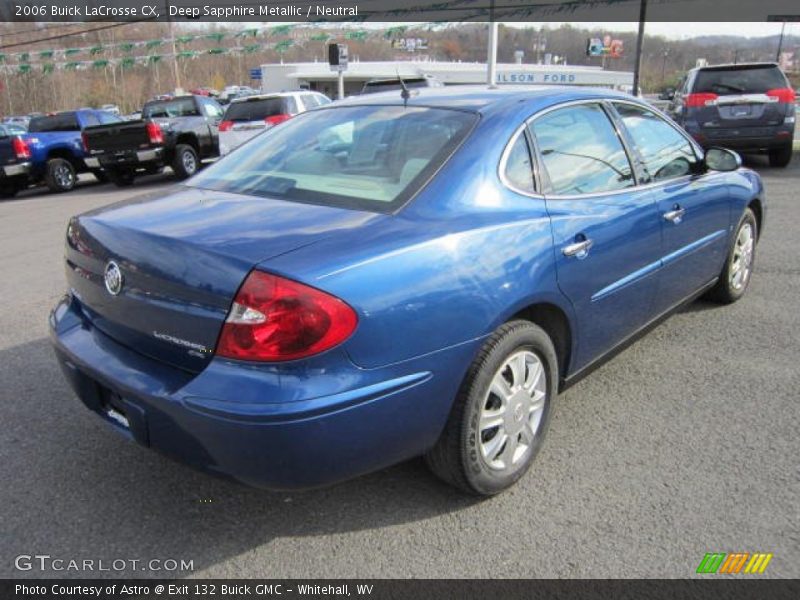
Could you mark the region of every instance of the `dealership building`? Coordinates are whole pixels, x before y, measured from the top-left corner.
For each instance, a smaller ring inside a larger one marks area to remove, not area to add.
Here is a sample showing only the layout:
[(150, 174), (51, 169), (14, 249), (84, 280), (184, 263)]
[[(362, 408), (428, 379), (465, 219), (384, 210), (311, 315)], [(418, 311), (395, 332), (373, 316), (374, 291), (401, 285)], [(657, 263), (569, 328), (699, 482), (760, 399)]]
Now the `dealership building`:
[[(374, 79), (402, 77), (410, 78), (431, 77), (446, 85), (483, 84), (486, 80), (486, 64), (479, 63), (425, 61), (387, 61), (383, 62), (350, 62), (344, 74), (345, 95), (352, 95), (360, 92), (365, 82)], [(497, 84), (502, 85), (531, 84), (546, 84), (592, 86), (620, 89), (631, 89), (633, 81), (632, 72), (605, 70), (598, 66), (541, 65), (514, 63), (498, 63), (497, 68)], [(307, 62), (303, 63), (265, 64), (261, 66), (261, 89), (265, 92), (276, 92), (288, 90), (307, 89), (319, 91), (333, 98), (336, 94), (338, 74), (331, 69), (327, 62)]]

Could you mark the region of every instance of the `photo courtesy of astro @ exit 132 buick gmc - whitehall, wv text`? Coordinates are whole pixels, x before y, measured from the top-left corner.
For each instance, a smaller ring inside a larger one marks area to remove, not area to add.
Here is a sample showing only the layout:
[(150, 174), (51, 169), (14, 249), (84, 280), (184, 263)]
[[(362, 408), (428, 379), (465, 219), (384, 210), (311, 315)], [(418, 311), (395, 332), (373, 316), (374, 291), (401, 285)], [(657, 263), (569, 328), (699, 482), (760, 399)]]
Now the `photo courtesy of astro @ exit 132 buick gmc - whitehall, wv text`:
[(557, 394), (664, 316), (704, 293), (724, 304), (738, 300), (748, 288), (766, 208), (762, 182), (731, 150), (701, 147), (658, 110), (625, 94), (595, 89), (443, 87), (361, 96), (302, 113), (256, 137), (182, 184), (71, 218), (66, 235), (67, 293), (50, 314), (51, 338), (64, 373), (82, 402), (125, 436), (201, 469), (264, 488), (293, 489), (326, 485), (423, 455), (437, 476), (467, 492), (488, 496), (508, 488), (528, 471), (543, 439)]

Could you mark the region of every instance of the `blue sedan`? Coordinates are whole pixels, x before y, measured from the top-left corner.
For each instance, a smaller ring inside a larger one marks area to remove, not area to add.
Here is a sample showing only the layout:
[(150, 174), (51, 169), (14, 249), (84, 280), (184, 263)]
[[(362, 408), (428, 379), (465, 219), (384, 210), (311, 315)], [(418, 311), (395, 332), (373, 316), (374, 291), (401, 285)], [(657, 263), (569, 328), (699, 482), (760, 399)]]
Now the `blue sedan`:
[(320, 487), (423, 455), (436, 475), (467, 492), (489, 496), (509, 487), (527, 472), (542, 442), (557, 394), (677, 307), (705, 293), (725, 304), (740, 299), (748, 288), (766, 208), (762, 180), (726, 149), (703, 149), (655, 108), (625, 95), (596, 89), (516, 88), (437, 88), (369, 95), (304, 113), (257, 137), (183, 184), (72, 218), (66, 234), (67, 293), (50, 314), (51, 336), (64, 374), (82, 402), (125, 436), (197, 467), (253, 485), (277, 489)]

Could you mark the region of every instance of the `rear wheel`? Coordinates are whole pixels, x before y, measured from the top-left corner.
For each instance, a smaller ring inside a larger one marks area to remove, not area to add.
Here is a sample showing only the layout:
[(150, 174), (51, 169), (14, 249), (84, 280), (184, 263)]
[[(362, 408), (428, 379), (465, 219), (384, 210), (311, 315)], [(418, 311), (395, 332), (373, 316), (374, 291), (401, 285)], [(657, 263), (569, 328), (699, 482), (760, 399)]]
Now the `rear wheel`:
[(718, 281), (709, 294), (710, 298), (722, 303), (731, 303), (740, 299), (745, 293), (749, 284), (754, 263), (758, 232), (756, 219), (752, 210), (748, 208), (740, 220), (737, 230)]
[(178, 144), (175, 149), (175, 155), (171, 166), (178, 179), (185, 179), (192, 176), (197, 172), (199, 165), (198, 155), (192, 146), (184, 144)]
[(769, 159), (769, 163), (771, 167), (780, 167), (780, 168), (788, 166), (791, 161), (793, 150), (792, 143), (778, 149), (770, 150), (768, 155)]
[(47, 161), (45, 177), (45, 182), (50, 191), (58, 193), (70, 191), (76, 186), (77, 178), (75, 169), (70, 161), (63, 158), (54, 158)]
[(132, 170), (124, 169), (113, 169), (108, 171), (108, 177), (117, 187), (127, 187), (134, 183), (135, 174)]
[(557, 360), (552, 341), (542, 329), (527, 321), (518, 320), (503, 324), (487, 341), (470, 367), (460, 389), (444, 431), (434, 448), (427, 454), (426, 461), (434, 473), (447, 482), (469, 493), (480, 495), (493, 495), (511, 486), (527, 472), (541, 444), (549, 420), (551, 399), (555, 393), (558, 379)]

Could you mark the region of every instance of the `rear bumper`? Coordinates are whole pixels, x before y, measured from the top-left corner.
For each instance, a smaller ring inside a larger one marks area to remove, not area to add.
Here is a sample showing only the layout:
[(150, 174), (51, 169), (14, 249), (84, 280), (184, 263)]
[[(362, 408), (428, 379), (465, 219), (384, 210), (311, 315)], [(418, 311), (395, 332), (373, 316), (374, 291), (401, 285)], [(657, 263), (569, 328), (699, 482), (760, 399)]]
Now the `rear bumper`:
[(757, 152), (783, 148), (792, 144), (794, 132), (793, 125), (791, 127), (783, 125), (770, 127), (748, 128), (731, 129), (695, 128), (687, 125), (687, 131), (705, 148), (716, 146), (744, 152)]
[(104, 168), (131, 167), (143, 166), (147, 163), (163, 162), (164, 156), (164, 151), (163, 148), (126, 152), (121, 154), (96, 156), (87, 158), (84, 161), (88, 169)]
[(32, 168), (31, 162), (20, 163), (11, 165), (7, 165), (0, 167), (0, 179), (9, 178), (19, 178), (28, 177)]
[(200, 374), (192, 375), (129, 350), (96, 330), (84, 318), (76, 300), (66, 296), (50, 314), (50, 331), (58, 361), (70, 385), (83, 403), (125, 436), (203, 470), (230, 477), (250, 485), (275, 489), (294, 489), (321, 486), (373, 471), (421, 454), (433, 445), (443, 428), (460, 381), (474, 349), (472, 342), (389, 367), (365, 371), (354, 366), (344, 353), (329, 352), (318, 361), (259, 367), (214, 358)]

